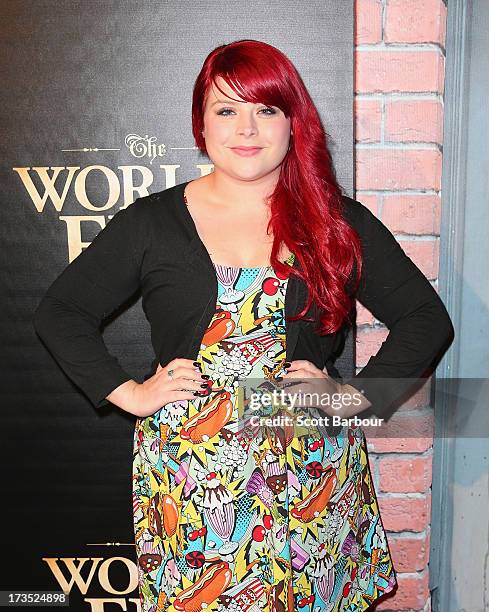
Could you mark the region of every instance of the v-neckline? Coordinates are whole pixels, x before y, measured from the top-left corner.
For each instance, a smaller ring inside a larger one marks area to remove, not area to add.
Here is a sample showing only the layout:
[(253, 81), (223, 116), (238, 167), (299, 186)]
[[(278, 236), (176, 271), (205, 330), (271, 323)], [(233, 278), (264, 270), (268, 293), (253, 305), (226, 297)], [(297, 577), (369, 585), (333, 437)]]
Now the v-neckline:
[[(181, 199), (183, 202), (183, 209), (185, 210), (187, 221), (194, 233), (195, 237), (204, 249), (207, 254), (210, 261), (214, 267), (218, 266), (223, 268), (227, 268), (243, 270), (269, 270), (274, 268), (270, 264), (262, 266), (238, 266), (225, 264), (214, 262), (206, 246), (198, 232), (196, 224), (189, 210), (185, 192), (187, 185), (193, 180), (190, 180), (180, 184), (181, 188)], [(297, 258), (291, 253), (282, 263), (296, 267)], [(287, 261), (293, 257), (292, 264)]]
[[(186, 256), (189, 262), (200, 250), (200, 259), (213, 274), (214, 284), (206, 306), (208, 310), (204, 311), (209, 314), (209, 320), (212, 315), (214, 306), (217, 300), (218, 282), (216, 271), (209, 254), (198, 233), (193, 219), (184, 202), (183, 193), (189, 181), (175, 185), (173, 201), (177, 209), (177, 214), (186, 226), (192, 237), (190, 246)], [(287, 317), (294, 316), (305, 306), (307, 298), (307, 292), (305, 283), (295, 275), (291, 274), (288, 280), (285, 298), (285, 314), (287, 325), (286, 359), (291, 360), (298, 341), (299, 332), (303, 324), (302, 320), (295, 320), (289, 321)], [(204, 332), (206, 323), (203, 313), (194, 335)], [(299, 260), (295, 255), (292, 267), (302, 273), (302, 267)]]

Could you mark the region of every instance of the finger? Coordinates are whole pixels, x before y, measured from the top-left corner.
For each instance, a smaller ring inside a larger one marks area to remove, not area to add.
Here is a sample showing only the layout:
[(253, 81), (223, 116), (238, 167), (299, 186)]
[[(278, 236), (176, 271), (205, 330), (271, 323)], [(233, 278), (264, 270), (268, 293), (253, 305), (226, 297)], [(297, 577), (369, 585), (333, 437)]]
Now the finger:
[(324, 372), (317, 367), (311, 362), (306, 362), (307, 365), (301, 367), (293, 371), (297, 375), (313, 378), (322, 378), (325, 376)]
[(291, 367), (295, 368), (293, 369), (303, 368), (307, 368), (307, 366), (311, 364), (311, 362), (307, 360), (293, 360), (289, 363), (291, 363)]
[(175, 391), (183, 391), (188, 390), (197, 391), (205, 393), (208, 389), (208, 385), (206, 381), (200, 380), (196, 380), (185, 378), (175, 378), (169, 382), (169, 389)]
[(173, 360), (176, 367), (193, 368), (199, 368), (200, 365), (199, 362), (193, 359), (181, 358), (177, 358)]
[(288, 370), (288, 372), (293, 371), (297, 372), (297, 371), (301, 370), (312, 375), (316, 375), (321, 372), (313, 363), (307, 360), (295, 360), (291, 362), (292, 366)]
[(175, 397), (175, 401), (178, 400), (183, 400), (188, 399), (186, 400), (191, 400), (196, 398), (193, 391), (175, 391), (174, 396)]
[(309, 373), (308, 371), (302, 368), (298, 368), (298, 369), (291, 372), (289, 371), (281, 377), (286, 378), (291, 378), (306, 377)]
[(201, 373), (203, 372), (200, 369), (192, 366), (193, 367), (183, 367), (176, 370), (178, 377), (182, 379), (195, 380), (202, 382), (210, 379), (210, 375)]
[[(201, 380), (202, 373), (200, 369), (193, 366), (189, 366), (187, 365), (183, 366), (179, 365), (171, 367), (169, 363), (168, 366), (165, 368), (166, 374), (170, 378), (176, 379), (195, 380)], [(172, 373), (171, 378), (169, 375), (170, 370)]]
[(280, 388), (286, 390), (292, 389), (290, 390), (294, 391), (296, 391), (302, 387), (304, 383), (305, 382), (300, 379), (294, 379), (293, 381), (285, 383), (280, 384)]

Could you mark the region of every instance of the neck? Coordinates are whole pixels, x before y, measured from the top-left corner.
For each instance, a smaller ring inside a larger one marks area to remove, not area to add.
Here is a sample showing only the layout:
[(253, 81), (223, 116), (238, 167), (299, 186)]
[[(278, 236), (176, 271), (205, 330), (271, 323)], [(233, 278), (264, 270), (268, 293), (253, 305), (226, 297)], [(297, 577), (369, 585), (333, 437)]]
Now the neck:
[(248, 181), (232, 177), (216, 170), (208, 175), (208, 184), (215, 200), (215, 204), (223, 208), (227, 208), (240, 209), (244, 211), (257, 210), (268, 208), (268, 198), (274, 190), (278, 175), (273, 173), (256, 180)]

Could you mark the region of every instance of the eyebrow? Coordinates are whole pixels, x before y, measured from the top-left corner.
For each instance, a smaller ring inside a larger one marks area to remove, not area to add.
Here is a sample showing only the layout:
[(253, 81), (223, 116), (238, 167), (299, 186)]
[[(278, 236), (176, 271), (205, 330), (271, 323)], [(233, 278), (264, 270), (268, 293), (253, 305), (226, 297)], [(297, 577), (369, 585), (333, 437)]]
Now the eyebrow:
[(215, 104), (222, 103), (233, 105), (238, 103), (240, 102), (229, 100), (215, 100), (211, 105), (211, 107), (215, 105)]

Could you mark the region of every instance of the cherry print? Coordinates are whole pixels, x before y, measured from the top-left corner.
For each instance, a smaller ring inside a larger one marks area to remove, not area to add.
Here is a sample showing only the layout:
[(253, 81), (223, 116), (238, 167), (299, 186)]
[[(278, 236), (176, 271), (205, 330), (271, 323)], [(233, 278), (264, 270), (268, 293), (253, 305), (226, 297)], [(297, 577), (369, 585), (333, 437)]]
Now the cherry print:
[(265, 529), (262, 525), (258, 525), (256, 526), (255, 526), (252, 532), (252, 536), (253, 540), (257, 542), (261, 542), (264, 540), (265, 536)]
[(275, 278), (268, 278), (263, 281), (262, 286), (262, 290), (266, 295), (270, 295), (271, 296), (276, 294), (278, 290), (279, 285), (279, 281)]
[(197, 530), (195, 530), (189, 533), (188, 538), (191, 541), (195, 541), (198, 537), (202, 537), (206, 535), (207, 533), (207, 529), (205, 526)]
[(298, 605), (301, 609), (309, 604), (313, 604), (315, 600), (315, 596), (313, 593), (312, 595), (300, 599), (298, 603)]
[(280, 280), (284, 280), (288, 277), (290, 273), (284, 274), (274, 269), (275, 274)]
[[(174, 500), (181, 515), (191, 522), (195, 511), (193, 506), (198, 480), (209, 495), (207, 506), (217, 507), (225, 519), (220, 530), (208, 517), (203, 519), (216, 533), (224, 545), (208, 540), (208, 532), (202, 521), (184, 525), (178, 544), (179, 551), (186, 564), (182, 568), (173, 558), (165, 569), (165, 575), (172, 580), (173, 591), (178, 593), (192, 582), (217, 560), (222, 567), (221, 576), (232, 574), (230, 583), (221, 596), (220, 606), (225, 607), (254, 594), (253, 587), (240, 584), (240, 578), (250, 576), (245, 558), (236, 552), (244, 545), (250, 550), (250, 562), (260, 563), (257, 569), (264, 571), (268, 557), (266, 549), (275, 547), (274, 531), (278, 529), (276, 541), (288, 537), (286, 526), (292, 514), (288, 504), (282, 501), (282, 492), (289, 482), (295, 494), (294, 510), (308, 503), (316, 511), (297, 515), (302, 524), (297, 533), (301, 533), (325, 510), (335, 514), (331, 529), (325, 529), (326, 544), (313, 540), (289, 540), (289, 561), (301, 573), (307, 564), (311, 574), (302, 573), (301, 584), (288, 588), (289, 609), (299, 612), (317, 612), (321, 606), (321, 601), (331, 585), (325, 577), (326, 568), (333, 559), (327, 552), (332, 549), (338, 550), (349, 533), (348, 523), (349, 517), (341, 511), (351, 505), (358, 509), (354, 483), (347, 483), (348, 473), (339, 470), (337, 489), (342, 498), (334, 502), (328, 501), (330, 493), (321, 481), (330, 472), (322, 458), (325, 448), (351, 452), (351, 445), (363, 443), (354, 430), (346, 429), (347, 437), (339, 442), (319, 432), (302, 447), (305, 451), (299, 468), (283, 475), (277, 474), (278, 462), (274, 455), (281, 451), (261, 453), (268, 447), (269, 438), (259, 443), (259, 453), (254, 453), (252, 448), (254, 433), (233, 428), (235, 423), (232, 417), (220, 428), (221, 450), (229, 451), (221, 457), (217, 445), (195, 446), (179, 437), (179, 431), (168, 428), (165, 450), (170, 457), (163, 468), (167, 483), (175, 483)], [(218, 394), (231, 383), (239, 368), (249, 365), (252, 376), (264, 369), (258, 358), (263, 350), (270, 348), (269, 356), (274, 362), (266, 365), (276, 371), (284, 366), (285, 330), (283, 308), (278, 308), (270, 314), (270, 303), (283, 301), (286, 279), (292, 276), (286, 271), (280, 272), (271, 268), (261, 276), (257, 286), (254, 280), (256, 275), (244, 271), (240, 288), (245, 289), (248, 282), (250, 290), (239, 293), (233, 285), (239, 269), (235, 268), (225, 276), (224, 271), (216, 273), (224, 291), (219, 297), (226, 309), (217, 306), (213, 322), (220, 321), (228, 326), (217, 330), (210, 323), (201, 346), (201, 351), (214, 345), (216, 349), (199, 354), (200, 374), (208, 362), (208, 378), (200, 381), (206, 387), (200, 393), (201, 398)], [(138, 504), (134, 508), (141, 552), (151, 551), (151, 556), (142, 555), (149, 568), (144, 567), (144, 579), (145, 609), (156, 608), (161, 586), (161, 576), (155, 577), (151, 572), (161, 566), (161, 554), (158, 566), (153, 564), (161, 539), (152, 534), (152, 540), (146, 540), (145, 528), (148, 520), (143, 509), (147, 498), (147, 485), (156, 484), (156, 489), (151, 491), (152, 497), (159, 489), (158, 481), (151, 477), (152, 464), (148, 461), (142, 447), (133, 468), (141, 470), (146, 479), (140, 478), (135, 483)], [(246, 486), (228, 489), (220, 484), (221, 476), (229, 468), (228, 482), (240, 482), (248, 459), (264, 472), (256, 495), (266, 506), (258, 516), (255, 512), (238, 514), (240, 494)], [(329, 606), (348, 605), (356, 595), (355, 581), (360, 573), (360, 567), (353, 562), (330, 602)], [(242, 309), (254, 333), (244, 342), (239, 324)], [(286, 582), (266, 585), (276, 597), (287, 595)], [(141, 427), (135, 442), (150, 443), (146, 431)], [(203, 597), (201, 608), (219, 607), (219, 596), (213, 603)], [(191, 461), (193, 452), (205, 454), (205, 467), (198, 461)], [(157, 431), (160, 424), (158, 415), (150, 417), (153, 428)], [(363, 469), (367, 468), (363, 454), (359, 458)], [(361, 555), (363, 548), (358, 543), (354, 551)], [(254, 300), (237, 299), (241, 294), (245, 299), (253, 295)], [(379, 596), (375, 586), (371, 599)], [(311, 593), (318, 592), (318, 607), (314, 597)], [(238, 350), (246, 347), (249, 352), (245, 355)], [(205, 360), (207, 355), (212, 356), (212, 364)], [(191, 574), (189, 581), (185, 580), (185, 574)], [(221, 418), (211, 413), (208, 418)], [(181, 599), (176, 594), (178, 606)], [(279, 519), (279, 524), (275, 525), (275, 518)], [(163, 529), (163, 514), (160, 522)]]
[(324, 439), (322, 438), (318, 439), (320, 440), (316, 440), (309, 445), (309, 450), (314, 451), (318, 450), (318, 448), (323, 448), (324, 446)]
[(273, 524), (273, 517), (270, 515), (264, 515), (263, 519), (263, 523), (264, 527), (268, 530), (271, 529), (271, 528)]

